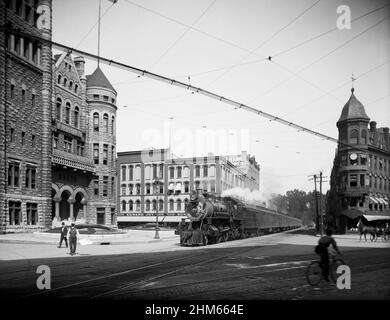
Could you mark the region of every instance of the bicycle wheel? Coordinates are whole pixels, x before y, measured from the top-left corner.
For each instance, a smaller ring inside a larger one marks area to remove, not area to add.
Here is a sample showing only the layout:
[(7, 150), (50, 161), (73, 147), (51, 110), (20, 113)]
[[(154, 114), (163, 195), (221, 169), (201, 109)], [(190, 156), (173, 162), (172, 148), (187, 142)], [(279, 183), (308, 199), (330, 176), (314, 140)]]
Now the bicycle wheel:
[(338, 277), (337, 270), (338, 267), (345, 264), (343, 260), (339, 258), (338, 258), (334, 260), (333, 260), (330, 267), (330, 272), (331, 278), (334, 283), (336, 283)]
[(308, 283), (313, 286), (319, 285), (318, 284), (321, 282), (322, 278), (322, 269), (319, 261), (315, 261), (311, 262), (307, 269), (306, 275)]

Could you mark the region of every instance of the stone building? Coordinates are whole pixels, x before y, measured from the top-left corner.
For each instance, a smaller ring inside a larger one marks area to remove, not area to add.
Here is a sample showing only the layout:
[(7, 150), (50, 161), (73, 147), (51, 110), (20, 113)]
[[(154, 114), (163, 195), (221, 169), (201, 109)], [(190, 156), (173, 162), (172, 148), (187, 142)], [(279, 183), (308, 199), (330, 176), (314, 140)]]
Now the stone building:
[[(259, 177), (259, 167), (253, 157), (249, 157), (251, 161), (251, 165), (256, 163), (257, 173), (250, 176), (243, 169), (247, 166), (243, 162), (241, 168), (233, 164), (227, 157), (215, 156), (170, 159), (167, 149), (118, 152), (117, 168), (118, 172), (118, 200), (117, 204), (118, 212), (118, 222), (126, 222), (130, 223), (154, 221), (157, 209), (164, 218), (164, 222), (179, 222), (184, 215), (185, 208), (189, 201), (191, 192), (197, 189), (203, 189), (214, 195), (221, 195), (223, 191), (236, 187), (253, 189), (259, 190), (259, 184), (255, 185), (253, 176)], [(245, 160), (247, 155), (243, 154)]]
[[(53, 56), (50, 44), (43, 41), (33, 40), (27, 36), (23, 37), (16, 32), (1, 32), (0, 37), (1, 49), (0, 54), (1, 86), (0, 123), (0, 221), (2, 232), (17, 232), (49, 228), (63, 220), (116, 225), (115, 211), (116, 205), (116, 175), (115, 152), (116, 92), (99, 67), (89, 76), (85, 75), (83, 57), (72, 59), (71, 55), (64, 53)], [(0, 0), (0, 23), (25, 33), (51, 40), (51, 0)]]
[(330, 181), (330, 189), (327, 199), (327, 219), (330, 224), (336, 227), (339, 232), (344, 232), (350, 228), (356, 227), (358, 220), (362, 218), (366, 222), (384, 223), (390, 219), (389, 199), (390, 195), (390, 139), (388, 127), (378, 128), (377, 123), (369, 118), (362, 103), (356, 98), (353, 90), (350, 98), (344, 107), (337, 125), (339, 132), (339, 143), (336, 153)]

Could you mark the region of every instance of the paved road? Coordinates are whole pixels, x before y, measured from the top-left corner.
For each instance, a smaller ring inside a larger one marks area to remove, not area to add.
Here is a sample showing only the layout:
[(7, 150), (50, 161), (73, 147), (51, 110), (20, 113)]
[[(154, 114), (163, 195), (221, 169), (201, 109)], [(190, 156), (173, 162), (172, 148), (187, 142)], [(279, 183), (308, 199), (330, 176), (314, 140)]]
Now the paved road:
[[(91, 256), (81, 254), (74, 257), (64, 257), (0, 261), (0, 298), (33, 298), (38, 299), (61, 298), (92, 299), (173, 299), (232, 299), (236, 300), (283, 299), (390, 299), (390, 248), (381, 248), (341, 247), (346, 264), (351, 268), (351, 290), (338, 290), (334, 284), (322, 283), (316, 288), (307, 284), (305, 276), (306, 268), (310, 261), (315, 258), (312, 245), (288, 244), (288, 236), (283, 235), (284, 243), (272, 244), (270, 239), (263, 244), (254, 242), (250, 245), (243, 245), (230, 247), (225, 244), (218, 247), (198, 248), (194, 250), (175, 250), (160, 252), (97, 255)], [(37, 277), (36, 268), (43, 264), (51, 267), (51, 290), (39, 291), (35, 285)]]

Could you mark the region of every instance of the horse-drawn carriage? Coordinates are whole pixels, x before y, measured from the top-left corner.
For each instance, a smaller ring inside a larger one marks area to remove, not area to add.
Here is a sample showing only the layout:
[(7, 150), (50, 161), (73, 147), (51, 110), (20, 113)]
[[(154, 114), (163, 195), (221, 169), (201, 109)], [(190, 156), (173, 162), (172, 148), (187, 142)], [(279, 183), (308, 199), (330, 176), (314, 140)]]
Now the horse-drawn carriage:
[(378, 223), (377, 222), (375, 226), (371, 226), (365, 225), (362, 221), (362, 219), (359, 219), (359, 221), (357, 225), (360, 236), (359, 242), (360, 241), (363, 234), (366, 242), (367, 240), (366, 235), (369, 234), (370, 236), (370, 240), (372, 241), (376, 240), (377, 242), (378, 238), (382, 238), (383, 242), (390, 238), (390, 227), (388, 222), (384, 227), (383, 223)]

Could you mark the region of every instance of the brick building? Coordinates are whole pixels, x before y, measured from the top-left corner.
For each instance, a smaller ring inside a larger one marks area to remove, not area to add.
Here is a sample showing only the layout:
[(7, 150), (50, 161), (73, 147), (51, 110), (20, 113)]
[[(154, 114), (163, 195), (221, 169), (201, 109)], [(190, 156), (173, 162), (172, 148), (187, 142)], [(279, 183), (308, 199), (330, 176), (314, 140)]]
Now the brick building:
[(373, 221), (384, 222), (390, 220), (389, 200), (390, 196), (390, 139), (388, 127), (378, 128), (376, 122), (370, 120), (365, 111), (363, 104), (356, 98), (353, 90), (350, 98), (344, 107), (337, 125), (339, 132), (339, 141), (353, 145), (349, 146), (341, 144), (337, 148), (330, 180), (331, 187), (327, 199), (327, 218), (330, 224), (334, 225), (338, 231), (343, 232), (356, 225), (359, 219), (363, 218), (365, 222)]
[[(234, 165), (227, 157), (219, 156), (184, 158), (170, 159), (168, 149), (150, 150), (123, 152), (119, 152), (117, 161), (118, 179), (118, 200), (117, 205), (119, 222), (154, 222), (157, 209), (161, 215), (165, 215), (164, 222), (178, 222), (184, 216), (184, 212), (192, 191), (200, 188), (218, 196), (225, 190), (235, 187), (248, 188), (252, 190), (258, 190), (260, 185), (253, 182), (259, 180), (259, 167), (254, 158), (247, 156), (245, 152), (237, 158), (248, 159), (248, 162), (242, 162), (240, 167)], [(257, 169), (257, 174), (252, 170)], [(251, 175), (246, 174), (251, 170)]]
[[(16, 33), (0, 33), (1, 50), (0, 55), (1, 83), (0, 129), (0, 153), (1, 157), (0, 174), (0, 213), (1, 231), (6, 232), (45, 229), (64, 220), (116, 225), (115, 211), (116, 205), (116, 175), (115, 152), (116, 92), (99, 67), (89, 77), (84, 74), (85, 60), (81, 57), (72, 58), (70, 54), (64, 53), (53, 56), (50, 44), (20, 37)], [(0, 23), (30, 34), (51, 40), (51, 1), (15, 0), (0, 0)]]

